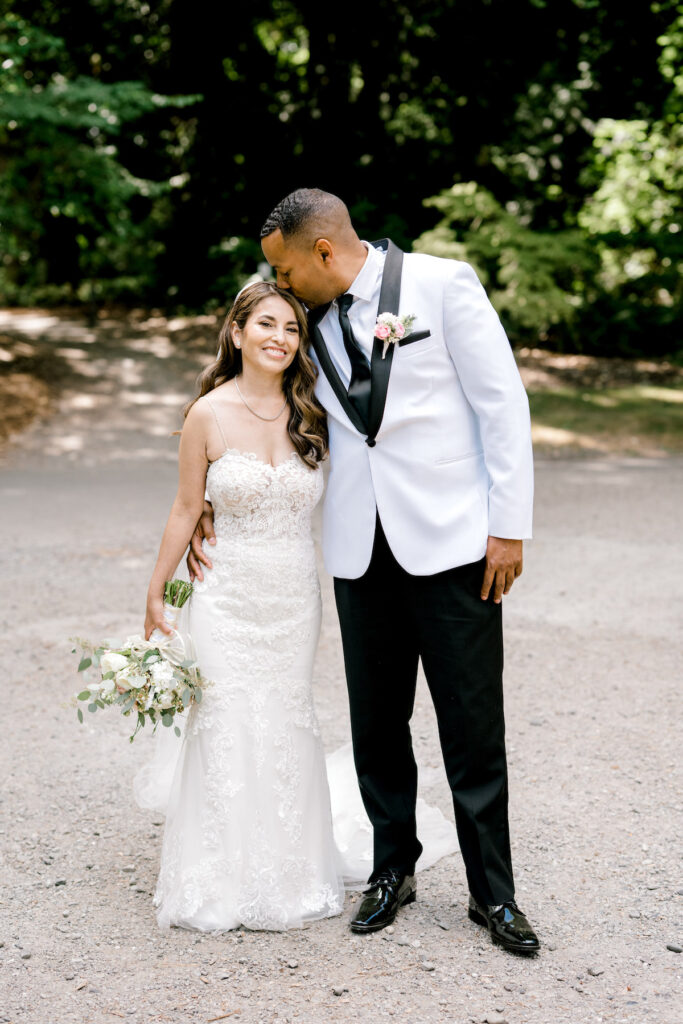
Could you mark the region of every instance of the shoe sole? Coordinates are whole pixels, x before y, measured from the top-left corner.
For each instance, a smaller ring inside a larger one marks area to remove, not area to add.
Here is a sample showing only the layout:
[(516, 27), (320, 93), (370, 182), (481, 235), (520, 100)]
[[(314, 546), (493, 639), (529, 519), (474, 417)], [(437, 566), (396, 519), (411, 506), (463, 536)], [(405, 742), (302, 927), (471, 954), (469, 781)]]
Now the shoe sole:
[(468, 917), (474, 922), (486, 928), (489, 932), (492, 942), (499, 945), (509, 952), (526, 956), (531, 956), (536, 954), (540, 951), (540, 946), (534, 947), (522, 947), (507, 943), (499, 936), (490, 930), (488, 922), (484, 916), (472, 908), (468, 908)]
[(416, 902), (416, 890), (413, 890), (397, 907), (391, 918), (387, 919), (380, 924), (372, 925), (360, 925), (350, 924), (350, 930), (355, 933), (361, 934), (379, 931), (393, 923), (399, 910), (403, 907)]

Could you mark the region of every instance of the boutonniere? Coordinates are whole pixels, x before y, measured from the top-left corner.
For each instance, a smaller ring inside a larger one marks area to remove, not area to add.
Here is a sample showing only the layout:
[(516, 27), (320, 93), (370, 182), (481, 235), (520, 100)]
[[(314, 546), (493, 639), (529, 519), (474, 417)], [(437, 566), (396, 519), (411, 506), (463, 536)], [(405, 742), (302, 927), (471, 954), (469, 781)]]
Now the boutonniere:
[(409, 314), (398, 316), (391, 313), (382, 313), (377, 316), (374, 336), (384, 342), (382, 354), (384, 360), (388, 348), (390, 344), (394, 344), (400, 341), (410, 329), (416, 318), (415, 315)]

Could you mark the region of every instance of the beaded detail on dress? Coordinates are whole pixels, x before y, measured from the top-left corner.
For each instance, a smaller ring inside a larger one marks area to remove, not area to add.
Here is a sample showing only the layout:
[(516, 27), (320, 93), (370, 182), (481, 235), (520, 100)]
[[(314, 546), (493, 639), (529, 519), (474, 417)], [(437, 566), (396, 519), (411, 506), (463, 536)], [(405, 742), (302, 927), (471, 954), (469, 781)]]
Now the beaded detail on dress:
[(312, 667), (320, 625), (320, 594), (310, 519), (323, 491), (322, 469), (310, 469), (296, 454), (274, 467), (249, 453), (228, 449), (208, 468), (207, 489), (214, 507), (216, 544), (206, 547), (214, 567), (193, 587), (188, 626), (202, 673), (212, 681), (201, 704), (191, 707), (172, 787), (155, 901), (160, 924), (215, 930), (244, 927), (275, 930), (299, 926), (305, 921), (341, 912), (344, 888), (338, 875), (324, 757), (312, 697)]

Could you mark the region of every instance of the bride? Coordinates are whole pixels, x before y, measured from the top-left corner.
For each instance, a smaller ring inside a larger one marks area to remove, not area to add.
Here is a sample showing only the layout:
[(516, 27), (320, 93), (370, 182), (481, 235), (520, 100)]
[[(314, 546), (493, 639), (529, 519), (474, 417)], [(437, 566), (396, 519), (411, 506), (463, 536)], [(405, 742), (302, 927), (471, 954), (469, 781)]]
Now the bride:
[[(363, 810), (348, 748), (332, 755), (328, 765), (334, 805), (334, 823), (323, 748), (312, 699), (312, 669), (320, 625), (320, 595), (310, 518), (323, 492), (322, 462), (328, 452), (325, 416), (314, 396), (316, 370), (307, 352), (306, 311), (293, 296), (269, 282), (257, 282), (241, 290), (221, 329), (219, 355), (200, 378), (200, 395), (188, 405), (179, 447), (179, 484), (149, 586), (144, 635), (157, 628), (169, 633), (163, 606), (164, 581), (172, 578), (201, 516), (206, 491), (215, 511), (216, 542), (211, 551), (211, 567), (196, 584), (184, 621), (202, 675), (211, 681), (201, 704), (191, 706), (182, 741), (171, 754), (170, 784), (164, 793), (164, 768), (157, 757), (136, 780), (136, 796), (140, 805), (163, 807), (166, 823), (155, 901), (159, 924), (211, 931), (239, 928), (282, 930), (342, 912), (345, 882), (368, 877), (372, 860), (372, 834)], [(422, 802), (418, 810), (433, 836), (424, 866), (456, 848), (453, 825)]]

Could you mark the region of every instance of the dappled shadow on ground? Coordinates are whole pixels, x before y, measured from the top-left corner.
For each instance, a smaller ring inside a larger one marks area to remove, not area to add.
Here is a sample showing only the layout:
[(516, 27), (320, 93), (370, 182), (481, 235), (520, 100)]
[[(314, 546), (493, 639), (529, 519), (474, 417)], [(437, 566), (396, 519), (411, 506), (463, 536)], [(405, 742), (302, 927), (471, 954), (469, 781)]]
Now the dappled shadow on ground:
[[(99, 310), (88, 315), (79, 310), (12, 310), (0, 310), (0, 446), (10, 438), (3, 451), (39, 450), (52, 457), (59, 455), (71, 460), (97, 457), (98, 461), (126, 458), (176, 458), (177, 440), (171, 434), (182, 425), (182, 406), (195, 392), (196, 375), (214, 357), (222, 315), (166, 318), (160, 312)], [(546, 350), (522, 348), (515, 353), (531, 402), (536, 451), (550, 455), (641, 454), (652, 457), (683, 450), (683, 369), (665, 361), (612, 359), (550, 353)]]
[(670, 453), (683, 451), (683, 368), (663, 360), (607, 358), (572, 354), (561, 355), (544, 350), (523, 348), (516, 352), (516, 359), (530, 399), (534, 447), (537, 452), (549, 456), (617, 454), (663, 457)]
[(533, 390), (548, 390), (570, 387), (582, 389), (604, 389), (637, 385), (683, 386), (683, 368), (665, 360), (658, 360), (611, 358), (574, 354), (560, 354), (541, 349), (522, 348), (516, 351), (516, 359), (526, 387)]
[[(215, 316), (167, 319), (160, 316), (100, 316), (94, 324), (76, 316), (67, 319), (47, 311), (0, 311), (0, 386), (13, 400), (2, 404), (13, 413), (1, 415), (0, 440), (11, 435), (15, 446), (41, 447), (45, 454), (77, 457), (92, 448), (102, 458), (175, 456), (176, 442), (170, 435), (182, 425), (182, 407), (194, 393), (196, 376), (216, 352), (219, 323)], [(59, 412), (58, 423), (38, 422), (19, 438), (15, 433), (35, 418), (44, 418), (48, 412)]]

